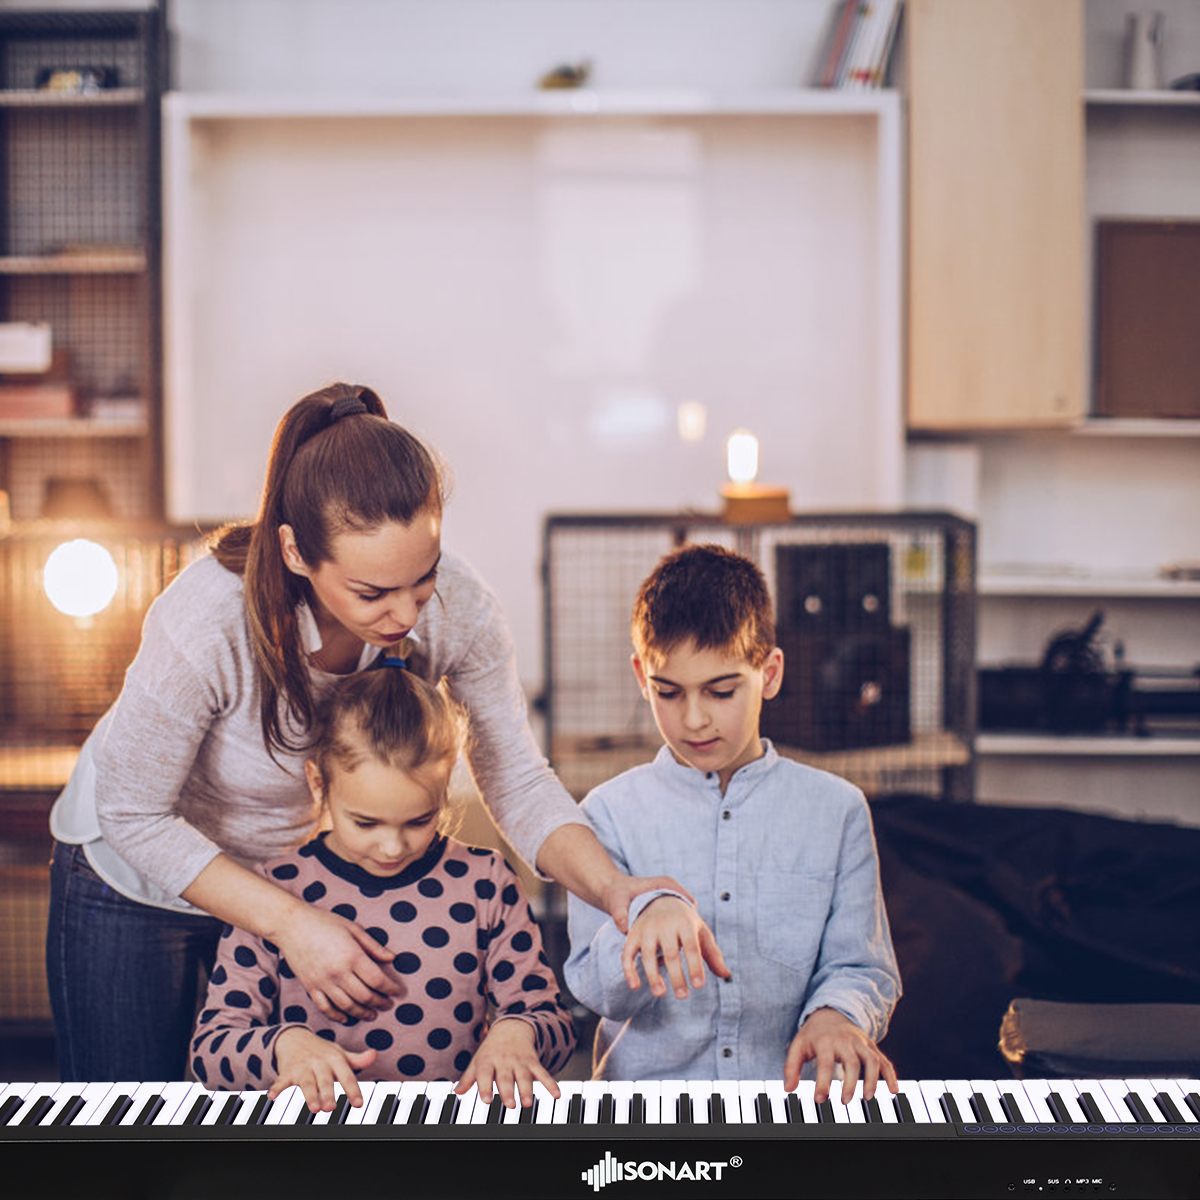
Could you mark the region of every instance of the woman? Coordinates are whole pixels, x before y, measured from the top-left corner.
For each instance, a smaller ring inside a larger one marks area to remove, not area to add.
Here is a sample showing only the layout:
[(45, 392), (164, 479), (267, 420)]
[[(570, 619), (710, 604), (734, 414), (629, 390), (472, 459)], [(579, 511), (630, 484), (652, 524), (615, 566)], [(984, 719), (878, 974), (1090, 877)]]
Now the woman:
[[(444, 478), (426, 446), (387, 419), (382, 401), (369, 389), (337, 384), (298, 401), (276, 429), (257, 521), (222, 532), (212, 555), (189, 566), (151, 607), (121, 694), (93, 731), (50, 818), (55, 844), (46, 953), (62, 1080), (182, 1079), (196, 1003), (225, 921), (273, 942), (321, 1011), (338, 1021), (372, 1019), (402, 988), (384, 968), (391, 958), (367, 931), (342, 916), (314, 907), (249, 870), (247, 865), (279, 854), (306, 840), (316, 817), (302, 766), (315, 702), (335, 678), (370, 666), (383, 649), (403, 641), (417, 671), (431, 681), (443, 677), (470, 717), (468, 763), (488, 809), (520, 855), (583, 899), (624, 921), (632, 897), (664, 881), (631, 879), (618, 871), (541, 755), (529, 731), (510, 636), (494, 596), (466, 564), (440, 547)], [(694, 985), (702, 981), (701, 958), (725, 973), (710, 933), (696, 918), (666, 929), (659, 914), (651, 934), (637, 946), (655, 975), (659, 953), (675, 974), (682, 950)]]

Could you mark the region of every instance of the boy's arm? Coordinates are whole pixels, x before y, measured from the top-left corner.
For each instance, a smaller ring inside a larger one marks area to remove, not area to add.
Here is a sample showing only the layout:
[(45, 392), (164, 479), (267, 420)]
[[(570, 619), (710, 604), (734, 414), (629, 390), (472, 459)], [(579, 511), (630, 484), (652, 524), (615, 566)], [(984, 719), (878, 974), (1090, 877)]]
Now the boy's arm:
[(875, 1041), (880, 1041), (886, 1031), (891, 1012), (902, 991), (883, 900), (876, 847), (866, 801), (860, 798), (843, 831), (833, 895), (816, 966), (809, 984), (798, 1026), (820, 1008), (831, 1008), (843, 1014)]
[[(656, 999), (649, 987), (630, 988), (623, 959), (627, 939), (609, 915), (587, 904), (573, 895), (568, 895), (569, 956), (564, 966), (565, 981), (572, 994), (591, 1011), (612, 1019), (623, 1020), (644, 1010)], [(591, 794), (582, 805), (597, 836), (621, 871), (629, 872), (629, 865), (602, 794)], [(654, 899), (675, 893), (656, 891), (637, 897), (630, 908), (631, 934), (638, 917)]]

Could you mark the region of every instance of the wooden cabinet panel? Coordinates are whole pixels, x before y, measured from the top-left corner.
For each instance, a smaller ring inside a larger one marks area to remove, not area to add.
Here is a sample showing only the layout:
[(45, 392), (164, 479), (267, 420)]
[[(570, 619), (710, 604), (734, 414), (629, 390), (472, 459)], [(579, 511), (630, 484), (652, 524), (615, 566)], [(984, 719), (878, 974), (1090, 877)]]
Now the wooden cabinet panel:
[(1078, 0), (909, 0), (907, 36), (909, 95), (909, 343), (908, 422), (913, 430), (970, 429), (1072, 424), (1085, 412), (1085, 234), (1083, 216), (1083, 12)]

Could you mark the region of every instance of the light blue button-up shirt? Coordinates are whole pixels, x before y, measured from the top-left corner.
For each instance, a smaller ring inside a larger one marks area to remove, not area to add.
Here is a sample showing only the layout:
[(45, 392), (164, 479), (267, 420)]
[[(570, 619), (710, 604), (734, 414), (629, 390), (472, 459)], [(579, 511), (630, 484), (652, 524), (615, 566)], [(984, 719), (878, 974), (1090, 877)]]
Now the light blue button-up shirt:
[[(693, 894), (733, 973), (728, 982), (709, 973), (704, 987), (683, 1000), (628, 988), (620, 963), (625, 939), (609, 916), (571, 896), (569, 902), (570, 956), (564, 969), (567, 986), (582, 1003), (600, 1015), (596, 1051), (597, 1060), (612, 1048), (601, 1075), (610, 1079), (781, 1079), (788, 1046), (807, 1015), (824, 1006), (840, 1011), (878, 1042), (901, 990), (880, 885), (877, 854), (868, 806), (861, 792), (842, 778), (781, 758), (766, 739), (763, 756), (735, 771), (723, 797), (717, 777), (678, 762), (665, 745), (652, 762), (632, 769), (594, 789), (582, 803), (591, 824), (618, 866), (635, 876), (670, 875)], [(637, 898), (630, 920), (658, 893)]]

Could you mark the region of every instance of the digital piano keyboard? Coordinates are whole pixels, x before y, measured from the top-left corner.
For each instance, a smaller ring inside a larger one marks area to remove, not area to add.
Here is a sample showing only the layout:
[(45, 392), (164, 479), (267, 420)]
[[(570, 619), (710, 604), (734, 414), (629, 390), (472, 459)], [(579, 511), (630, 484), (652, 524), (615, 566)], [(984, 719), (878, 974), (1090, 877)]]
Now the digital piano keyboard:
[(412, 1200), (448, 1198), (628, 1197), (851, 1198), (937, 1198), (1094, 1196), (1143, 1200), (1200, 1199), (1200, 1079), (903, 1080), (895, 1096), (882, 1084), (873, 1100), (843, 1104), (835, 1081), (830, 1099), (818, 1106), (811, 1081), (788, 1093), (778, 1081), (692, 1081), (562, 1082), (560, 1099), (536, 1084), (532, 1105), (508, 1110), (496, 1098), (485, 1104), (474, 1089), (458, 1098), (449, 1082), (362, 1083), (363, 1105), (351, 1106), (342, 1092), (332, 1113), (310, 1114), (298, 1088), (289, 1088), (271, 1103), (263, 1091), (215, 1092), (190, 1082), (0, 1083), (0, 1148), (9, 1181), (30, 1177), (29, 1196), (133, 1200), (245, 1200), (397, 1196)]

